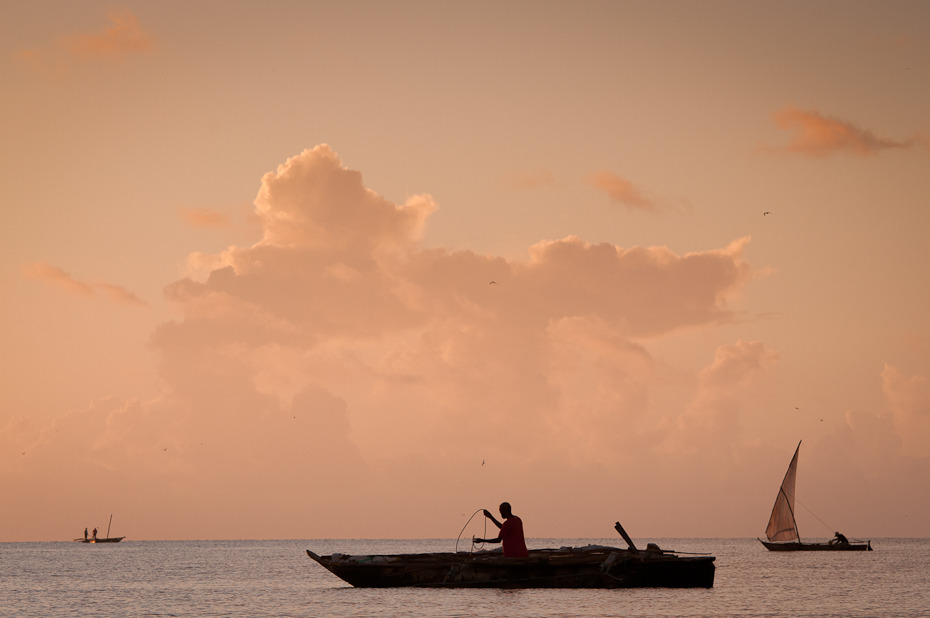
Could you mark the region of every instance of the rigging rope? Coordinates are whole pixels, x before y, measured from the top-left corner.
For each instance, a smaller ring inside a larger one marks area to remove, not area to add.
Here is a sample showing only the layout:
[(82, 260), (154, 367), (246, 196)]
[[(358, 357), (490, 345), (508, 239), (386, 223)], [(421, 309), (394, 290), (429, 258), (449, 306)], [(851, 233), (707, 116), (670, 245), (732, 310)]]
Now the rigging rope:
[[(821, 519), (808, 507), (795, 497), (795, 501), (799, 504), (816, 519), (828, 530), (833, 531), (837, 528), (828, 525)], [(850, 539), (851, 541), (858, 542), (864, 542), (860, 539)]]
[[(473, 513), (466, 522), (459, 534), (456, 540), (455, 551), (458, 554), (458, 543), (462, 533), (463, 533), (475, 515), (479, 513), (484, 511), (484, 509), (480, 508)], [(482, 538), (486, 537), (487, 523), (487, 519), (485, 519), (484, 526), (484, 532)], [(477, 547), (473, 540), (471, 548), (473, 550)]]
[(816, 519), (825, 527), (829, 530), (836, 530), (827, 524), (821, 519), (808, 507), (803, 503), (795, 497), (795, 501), (803, 507)]

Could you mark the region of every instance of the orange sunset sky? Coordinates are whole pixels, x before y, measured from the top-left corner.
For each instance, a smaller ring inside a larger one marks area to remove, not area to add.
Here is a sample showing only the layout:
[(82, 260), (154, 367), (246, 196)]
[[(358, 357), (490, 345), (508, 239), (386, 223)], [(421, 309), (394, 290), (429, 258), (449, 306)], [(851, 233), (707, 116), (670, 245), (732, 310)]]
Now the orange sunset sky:
[(930, 515), (930, 2), (663, 2), (411, 2), (14, 0), (0, 4), (0, 178), (2, 182), (2, 384), (0, 402), (0, 541), (68, 540), (95, 526), (132, 539), (455, 538), (473, 512), (509, 499), (530, 537), (611, 537), (618, 519), (634, 537), (761, 537), (793, 449), (802, 441), (797, 489), (801, 537), (923, 537)]

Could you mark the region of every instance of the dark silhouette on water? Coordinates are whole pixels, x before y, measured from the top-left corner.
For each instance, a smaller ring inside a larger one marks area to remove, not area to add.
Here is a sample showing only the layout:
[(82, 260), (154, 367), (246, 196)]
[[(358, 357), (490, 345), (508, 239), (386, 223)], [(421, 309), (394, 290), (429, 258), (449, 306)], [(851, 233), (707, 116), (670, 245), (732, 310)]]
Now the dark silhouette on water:
[[(778, 492), (766, 531), (768, 542), (758, 539), (769, 551), (872, 551), (870, 541), (860, 542), (850, 542), (837, 531), (836, 538), (826, 543), (818, 543), (802, 542), (799, 535), (795, 514), (795, 489), (800, 441), (796, 450)], [(840, 537), (846, 542), (836, 542)]]
[(506, 557), (499, 551), (421, 553), (415, 554), (351, 555), (339, 553), (323, 556), (307, 550), (308, 556), (335, 575), (354, 586), (384, 588), (403, 587), (482, 588), (628, 588), (647, 587), (686, 588), (713, 588), (715, 556), (700, 554), (684, 557), (649, 542), (646, 551), (637, 550), (619, 522), (614, 527), (628, 543), (628, 549), (595, 545), (530, 550), (525, 558)]
[(87, 527), (84, 531), (84, 537), (74, 539), (75, 542), (79, 542), (91, 544), (108, 543), (117, 543), (123, 540), (126, 537), (110, 537), (109, 534), (112, 521), (112, 515), (111, 513), (108, 526), (107, 537), (99, 538), (97, 536), (98, 531), (96, 527), (93, 530), (91, 539), (88, 539)]
[(504, 502), (499, 505), (499, 510), (504, 522), (499, 522), (487, 509), (483, 511), (484, 516), (492, 521), (500, 531), (499, 535), (492, 539), (485, 539), (473, 538), (474, 543), (502, 543), (503, 554), (505, 557), (524, 558), (529, 555), (526, 547), (522, 521), (519, 517), (512, 514), (511, 506), (508, 502)]

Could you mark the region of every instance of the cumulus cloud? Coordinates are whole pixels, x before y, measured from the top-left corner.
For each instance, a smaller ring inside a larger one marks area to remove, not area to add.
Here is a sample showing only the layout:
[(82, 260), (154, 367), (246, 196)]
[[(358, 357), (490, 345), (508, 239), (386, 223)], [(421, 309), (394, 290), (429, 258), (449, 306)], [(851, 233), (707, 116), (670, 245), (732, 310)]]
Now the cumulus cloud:
[[(22, 507), (8, 525), (43, 530), (72, 526), (54, 506), (62, 500), (97, 507), (103, 501), (133, 523), (133, 538), (388, 537), (411, 534), (410, 507), (423, 517), (415, 535), (452, 538), (461, 528), (460, 514), (507, 499), (532, 516), (530, 536), (605, 535), (618, 517), (636, 531), (686, 535), (733, 535), (733, 521), (765, 521), (772, 488), (759, 485), (759, 461), (769, 457), (780, 474), (790, 453), (774, 452), (743, 438), (743, 426), (779, 356), (761, 340), (716, 344), (696, 366), (671, 367), (655, 350), (685, 332), (704, 337), (741, 316), (733, 303), (758, 271), (743, 258), (749, 238), (736, 239), (727, 246), (681, 255), (665, 247), (624, 247), (572, 237), (538, 242), (520, 259), (423, 246), (423, 232), (437, 204), (425, 194), (394, 205), (365, 186), (360, 172), (348, 168), (329, 146), (321, 145), (293, 156), (261, 179), (254, 205), (262, 228), (252, 245), (191, 255), (188, 276), (165, 285), (165, 295), (178, 307), (177, 317), (158, 326), (150, 338), (163, 388), (155, 397), (129, 399), (107, 398), (67, 413), (45, 428), (20, 418), (0, 428), (0, 487)], [(878, 479), (926, 469), (928, 460), (901, 456), (897, 432), (926, 423), (927, 383), (888, 366), (882, 377), (889, 408), (884, 414), (850, 412), (841, 428), (811, 448), (812, 468), (843, 481), (823, 491), (848, 492), (864, 466)], [(40, 263), (31, 275), (86, 297), (104, 290)], [(725, 522), (718, 516), (722, 503), (739, 515)], [(876, 481), (870, 488), (892, 500), (892, 490)], [(583, 512), (561, 506), (585, 502)], [(908, 449), (927, 448), (906, 437)], [(919, 516), (922, 497), (910, 505)], [(88, 478), (107, 480), (88, 487)]]
[[(292, 158), (264, 177), (255, 204), (264, 226), (263, 239), (248, 248), (231, 248), (216, 256), (203, 280), (186, 278), (169, 285), (165, 293), (184, 310), (185, 319), (161, 326), (153, 339), (170, 382), (187, 381), (204, 370), (233, 372), (284, 407), (300, 389), (315, 385), (348, 402), (352, 440), (366, 456), (403, 467), (420, 458), (491, 460), (522, 466), (560, 454), (573, 461), (600, 465), (617, 460), (616, 441), (632, 444), (658, 420), (649, 417), (648, 392), (654, 385), (654, 362), (640, 343), (684, 329), (712, 326), (735, 318), (726, 301), (747, 283), (754, 270), (741, 259), (748, 237), (720, 249), (681, 256), (664, 247), (624, 248), (609, 244), (591, 244), (574, 237), (537, 243), (524, 261), (419, 246), (426, 218), (437, 207), (429, 196), (414, 196), (402, 205), (391, 204), (364, 186), (359, 172), (348, 169), (325, 144)], [(198, 265), (211, 263), (205, 256), (197, 256)], [(194, 378), (197, 389), (209, 382)], [(510, 436), (525, 436), (515, 446)]]
[(699, 372), (696, 392), (692, 401), (677, 420), (675, 430), (670, 436), (668, 447), (669, 452), (683, 452), (702, 453), (716, 457), (729, 450), (721, 445), (734, 442), (741, 433), (741, 420), (746, 411), (740, 395), (756, 382), (764, 377), (769, 369), (778, 362), (778, 354), (759, 341), (738, 341), (718, 347), (712, 363)]
[(337, 155), (325, 144), (289, 159), (275, 171), (265, 174), (255, 204), (265, 231), (262, 246), (300, 247), (337, 253), (346, 251), (365, 256), (377, 249), (401, 248), (419, 239), (427, 216), (436, 207), (428, 197), (413, 196), (404, 206), (394, 205), (362, 185), (360, 172), (344, 168)]
[(723, 390), (746, 385), (750, 380), (777, 360), (777, 353), (766, 349), (762, 342), (749, 342), (739, 341), (734, 344), (720, 347), (716, 352), (713, 363), (702, 371), (700, 375), (702, 384), (709, 390)]
[(612, 172), (603, 171), (589, 175), (587, 179), (588, 184), (605, 193), (611, 201), (621, 204), (631, 209), (637, 209), (652, 212), (659, 210), (659, 205), (656, 200), (644, 194), (642, 190), (627, 179)]
[(28, 278), (45, 282), (70, 294), (88, 297), (95, 296), (98, 292), (114, 302), (135, 305), (146, 305), (146, 303), (131, 292), (119, 285), (103, 282), (86, 282), (75, 279), (68, 272), (44, 262), (36, 262), (23, 267), (23, 275)]
[(871, 131), (861, 128), (850, 122), (828, 117), (815, 110), (801, 110), (792, 106), (788, 106), (774, 113), (773, 116), (778, 128), (794, 133), (791, 141), (780, 150), (814, 156), (825, 156), (840, 152), (848, 152), (859, 155), (868, 156), (892, 149), (907, 149), (919, 144), (919, 140), (914, 138), (903, 141), (898, 141), (874, 135)]
[[(249, 536), (248, 522), (275, 512), (281, 518), (275, 536), (391, 536), (407, 528), (410, 502), (438, 526), (468, 507), (508, 497), (541, 513), (552, 509), (532, 502), (552, 492), (592, 494), (577, 478), (597, 478), (597, 484), (626, 484), (654, 497), (656, 490), (622, 472), (645, 464), (672, 478), (681, 472), (661, 446), (675, 430), (674, 417), (651, 402), (669, 379), (649, 350), (649, 342), (687, 330), (712, 328), (739, 316), (729, 304), (756, 272), (743, 258), (748, 237), (724, 247), (682, 255), (664, 247), (623, 247), (569, 237), (536, 243), (522, 260), (421, 246), (428, 216), (438, 207), (428, 194), (395, 205), (366, 187), (359, 172), (346, 167), (330, 146), (321, 145), (292, 157), (262, 178), (254, 205), (263, 230), (253, 245), (191, 256), (190, 276), (166, 285), (165, 294), (179, 309), (179, 318), (161, 324), (150, 338), (165, 391), (158, 398), (102, 401), (59, 422), (82, 427), (25, 441), (44, 452), (69, 451), (73, 469), (43, 472), (56, 487), (89, 475), (105, 473), (140, 518), (177, 512), (176, 504), (187, 504), (186, 531), (162, 518), (152, 535)], [(758, 343), (736, 344), (700, 382), (720, 393), (767, 363), (768, 354)], [(613, 521), (614, 498), (604, 494), (579, 525), (595, 534)], [(101, 290), (46, 266), (44, 277), (89, 293)], [(363, 500), (400, 505), (370, 522)], [(711, 405), (692, 409), (697, 425), (711, 416)], [(455, 534), (448, 526), (419, 530), (426, 535)], [(143, 478), (144, 493), (131, 488)]]

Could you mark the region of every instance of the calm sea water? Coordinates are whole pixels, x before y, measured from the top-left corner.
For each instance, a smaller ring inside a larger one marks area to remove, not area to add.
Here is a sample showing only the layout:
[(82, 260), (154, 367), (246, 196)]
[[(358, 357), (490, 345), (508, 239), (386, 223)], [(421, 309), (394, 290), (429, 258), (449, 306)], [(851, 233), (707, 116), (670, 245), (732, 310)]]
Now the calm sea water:
[[(609, 616), (930, 616), (930, 539), (873, 539), (874, 552), (772, 554), (753, 539), (650, 539), (671, 550), (712, 553), (718, 558), (714, 589), (523, 590), (354, 589), (306, 557), (306, 548), (322, 554), (337, 552), (353, 554), (454, 551), (455, 540), (124, 541), (113, 545), (88, 545), (68, 542), (0, 543), (0, 616), (532, 616), (536, 617)], [(620, 546), (616, 538), (604, 539), (529, 539), (530, 548), (580, 546), (592, 543)]]

